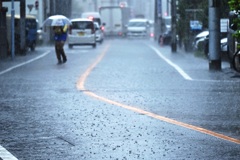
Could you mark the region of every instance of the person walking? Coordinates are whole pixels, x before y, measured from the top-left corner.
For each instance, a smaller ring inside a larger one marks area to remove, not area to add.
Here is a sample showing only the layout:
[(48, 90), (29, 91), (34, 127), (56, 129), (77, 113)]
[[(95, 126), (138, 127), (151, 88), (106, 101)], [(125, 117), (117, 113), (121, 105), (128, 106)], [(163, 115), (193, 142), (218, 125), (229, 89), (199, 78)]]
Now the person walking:
[(55, 48), (56, 55), (58, 62), (58, 64), (66, 63), (67, 59), (64, 49), (64, 45), (67, 38), (67, 32), (68, 26), (66, 25), (64, 26), (54, 26), (53, 28), (54, 32)]

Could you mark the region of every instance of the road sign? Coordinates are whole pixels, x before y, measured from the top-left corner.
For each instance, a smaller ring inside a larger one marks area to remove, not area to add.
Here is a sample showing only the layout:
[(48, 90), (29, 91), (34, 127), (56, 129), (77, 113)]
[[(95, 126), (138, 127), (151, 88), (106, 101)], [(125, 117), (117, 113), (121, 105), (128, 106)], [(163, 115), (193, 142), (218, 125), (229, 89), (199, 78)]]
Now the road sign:
[(33, 7), (35, 6), (32, 4), (28, 4), (27, 6), (29, 10), (29, 12), (31, 12)]
[(191, 22), (190, 20), (190, 29), (193, 30), (202, 30), (202, 23), (200, 21), (196, 20), (192, 20)]
[(230, 19), (220, 19), (220, 29), (221, 33), (225, 33), (228, 32), (229, 20)]

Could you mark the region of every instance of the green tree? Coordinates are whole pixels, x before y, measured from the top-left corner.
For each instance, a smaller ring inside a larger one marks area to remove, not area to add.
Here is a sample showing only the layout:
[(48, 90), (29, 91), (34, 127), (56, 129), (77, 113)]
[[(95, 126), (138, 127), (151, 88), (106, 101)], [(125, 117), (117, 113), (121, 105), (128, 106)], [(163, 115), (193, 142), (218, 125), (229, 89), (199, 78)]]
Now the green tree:
[[(193, 38), (198, 32), (194, 32), (190, 31), (190, 20), (196, 20), (201, 21), (203, 25), (203, 29), (208, 29), (208, 8), (209, 8), (208, 4), (208, 0), (201, 0), (203, 1), (195, 0), (178, 0), (178, 9), (177, 13), (178, 15), (177, 28), (177, 32), (179, 36), (180, 41), (182, 41), (186, 40), (191, 42)], [(222, 18), (227, 18), (229, 13), (229, 11), (228, 0), (219, 0), (220, 2), (220, 11), (221, 9), (220, 16)], [(239, 1), (240, 3), (240, 0), (232, 0), (235, 1)], [(194, 12), (193, 9), (197, 11)]]
[(193, 33), (190, 29), (190, 21), (193, 20), (197, 20), (202, 22), (203, 23), (203, 27), (205, 30), (208, 26), (208, 0), (198, 1), (200, 0), (179, 0), (178, 6), (178, 10), (177, 12), (178, 16), (177, 25), (177, 33), (179, 37), (180, 44), (184, 43), (184, 44), (186, 51), (192, 50), (191, 49), (191, 41), (192, 43), (194, 36), (199, 32), (195, 31)]
[(240, 0), (229, 0), (228, 5), (229, 3), (230, 10), (235, 12), (236, 17), (233, 21), (234, 26), (236, 26), (236, 31), (234, 35), (239, 41), (240, 39), (240, 17), (239, 19), (240, 11)]

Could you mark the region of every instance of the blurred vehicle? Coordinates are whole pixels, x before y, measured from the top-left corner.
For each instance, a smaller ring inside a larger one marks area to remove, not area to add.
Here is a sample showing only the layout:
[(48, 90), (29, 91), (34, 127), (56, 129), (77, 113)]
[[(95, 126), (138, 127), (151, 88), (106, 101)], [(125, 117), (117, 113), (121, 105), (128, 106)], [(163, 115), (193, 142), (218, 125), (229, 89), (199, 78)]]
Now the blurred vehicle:
[(194, 50), (200, 50), (204, 49), (204, 43), (205, 39), (207, 39), (209, 35), (209, 31), (203, 31), (201, 32), (195, 36), (194, 40), (192, 45), (193, 45)]
[[(207, 57), (209, 53), (209, 31), (204, 31), (200, 33), (195, 37), (195, 38), (193, 43), (194, 47), (195, 50), (204, 51), (204, 53)], [(220, 40), (220, 49), (221, 53), (225, 54), (226, 53), (228, 52), (228, 41), (227, 37), (225, 37)]]
[(150, 30), (149, 32), (150, 25), (148, 20), (147, 19), (135, 18), (137, 19), (133, 19), (129, 20), (129, 21), (126, 27), (127, 27), (127, 37), (130, 38), (138, 37), (143, 38), (149, 38), (150, 36)]
[(37, 30), (37, 44), (42, 44), (43, 42), (43, 30), (41, 28)]
[(170, 45), (171, 43), (172, 38), (172, 34), (171, 30), (167, 30), (163, 35), (162, 37), (163, 39), (163, 44), (166, 45)]
[(221, 52), (226, 53), (228, 52), (228, 38), (226, 37), (222, 39), (221, 40)]
[[(34, 51), (36, 46), (37, 40), (37, 35), (38, 23), (36, 17), (31, 15), (26, 15), (25, 20), (25, 39), (26, 43), (25, 47), (26, 51), (29, 47), (32, 50), (30, 51)], [(14, 22), (15, 26), (15, 51), (20, 51), (20, 35), (21, 31), (20, 22), (20, 15), (15, 15)], [(11, 15), (7, 15), (7, 38), (9, 46), (10, 48), (11, 44)]]
[(37, 21), (35, 16), (33, 16), (29, 17), (31, 16), (28, 17), (27, 15), (25, 24), (26, 26), (26, 35), (27, 37), (26, 42), (26, 46), (30, 48), (32, 52), (33, 50), (34, 52), (36, 45), (38, 36), (37, 38), (37, 32), (38, 26)]
[[(237, 52), (239, 43), (237, 38), (234, 35), (234, 33), (235, 35), (238, 29), (238, 25), (236, 23), (239, 19), (239, 15), (237, 11), (230, 11), (229, 14), (229, 18), (228, 33), (227, 37), (228, 49), (228, 56), (232, 61), (233, 62), (234, 62), (234, 58)], [(230, 63), (231, 67), (233, 67), (236, 71), (237, 64), (233, 63)]]
[(109, 36), (120, 37), (125, 35), (126, 34), (125, 25), (127, 24), (131, 13), (130, 14), (130, 9), (129, 7), (111, 6), (103, 6), (99, 8), (99, 10), (102, 20), (102, 25), (104, 29), (104, 33), (105, 37)]
[(162, 27), (163, 32), (169, 32), (171, 30), (171, 26), (172, 20), (171, 16), (163, 16), (162, 19), (162, 25), (163, 29)]
[(100, 13), (98, 12), (83, 12), (81, 17), (84, 18), (86, 18), (98, 23), (100, 27), (102, 25)]
[(101, 44), (103, 42), (104, 38), (104, 34), (101, 28), (98, 23), (94, 22), (95, 29), (96, 35), (96, 41), (100, 43)]
[(149, 32), (150, 38), (154, 38), (155, 37), (154, 32), (154, 21), (150, 20), (149, 21)]
[(122, 7), (128, 7), (128, 3), (125, 1), (121, 1), (120, 3), (119, 1), (119, 6)]
[(91, 20), (83, 18), (75, 18), (77, 19), (72, 19), (71, 22), (72, 24), (69, 29), (68, 42), (68, 47), (71, 48), (75, 45), (91, 45), (94, 49), (96, 46), (96, 35), (95, 31), (94, 22)]

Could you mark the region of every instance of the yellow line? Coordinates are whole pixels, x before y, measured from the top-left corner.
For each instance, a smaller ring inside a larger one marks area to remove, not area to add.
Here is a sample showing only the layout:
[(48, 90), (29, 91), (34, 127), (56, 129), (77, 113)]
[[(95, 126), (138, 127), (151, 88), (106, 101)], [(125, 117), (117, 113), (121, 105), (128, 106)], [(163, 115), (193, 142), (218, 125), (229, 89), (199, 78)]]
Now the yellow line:
[(80, 78), (78, 81), (77, 86), (78, 89), (84, 91), (85, 89), (84, 84), (86, 79), (93, 69), (102, 59), (105, 55), (107, 51), (108, 50), (110, 45), (108, 44), (105, 48), (104, 50), (97, 59), (84, 73)]
[(186, 128), (203, 133), (221, 139), (232, 142), (238, 144), (240, 144), (240, 140), (221, 134), (215, 132), (199, 127), (195, 126), (172, 119), (158, 115), (157, 114), (146, 111), (133, 106), (124, 105), (124, 104), (108, 99), (95, 94), (95, 93), (88, 91), (85, 90), (84, 84), (86, 79), (91, 72), (94, 67), (100, 62), (105, 55), (108, 49), (109, 49), (109, 45), (107, 45), (107, 46), (101, 54), (93, 64), (86, 70), (77, 83), (77, 88), (82, 91), (89, 96), (93, 97), (101, 101), (127, 109), (137, 113), (143, 114), (156, 119), (172, 124), (180, 126)]

